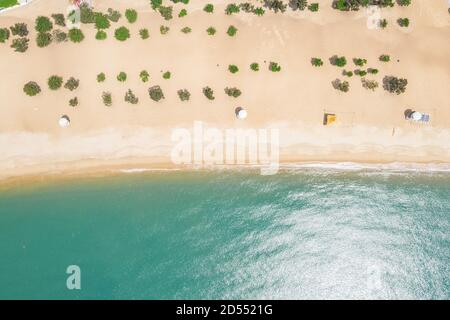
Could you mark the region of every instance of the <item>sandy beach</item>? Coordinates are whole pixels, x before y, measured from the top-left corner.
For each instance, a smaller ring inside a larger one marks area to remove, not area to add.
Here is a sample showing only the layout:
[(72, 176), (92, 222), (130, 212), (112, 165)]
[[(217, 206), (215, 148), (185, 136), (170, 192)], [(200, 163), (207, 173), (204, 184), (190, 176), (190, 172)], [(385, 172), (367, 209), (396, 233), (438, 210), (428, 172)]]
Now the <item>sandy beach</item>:
[[(175, 128), (192, 128), (195, 121), (201, 121), (205, 126), (222, 130), (229, 128), (277, 128), (280, 133), (280, 163), (314, 162), (415, 163), (450, 164), (450, 117), (448, 96), (450, 88), (450, 19), (446, 0), (414, 0), (411, 6), (382, 9), (380, 14), (390, 22), (385, 30), (367, 28), (367, 11), (342, 12), (332, 9), (328, 0), (318, 0), (320, 12), (287, 10), (283, 15), (268, 11), (261, 17), (241, 12), (231, 16), (223, 14), (227, 1), (210, 1), (217, 7), (212, 15), (202, 11), (205, 1), (191, 0), (189, 5), (174, 4), (174, 18), (168, 22), (151, 9), (148, 0), (120, 1), (94, 1), (94, 10), (105, 12), (109, 7), (123, 12), (132, 7), (139, 13), (137, 23), (129, 24), (124, 17), (107, 30), (108, 39), (101, 41), (95, 39), (94, 25), (81, 25), (85, 38), (81, 43), (66, 42), (42, 48), (36, 47), (34, 23), (37, 16), (66, 12), (67, 2), (59, 0), (36, 0), (29, 4), (0, 14), (0, 27), (8, 27), (17, 22), (26, 22), (30, 31), (30, 46), (26, 53), (16, 53), (10, 47), (11, 41), (0, 44), (0, 70), (3, 76), (0, 89), (0, 179), (65, 173), (122, 170), (126, 168), (185, 168), (172, 163), (170, 155), (175, 143), (170, 138)], [(342, 69), (331, 65), (327, 60), (335, 54), (346, 56), (349, 61), (348, 70), (355, 67), (350, 60), (355, 57), (363, 57), (368, 60), (368, 67), (379, 69), (379, 74), (366, 77), (382, 83), (384, 75), (392, 75), (408, 79), (407, 91), (401, 95), (391, 94), (380, 87), (373, 92), (362, 87), (359, 77), (348, 78), (351, 88), (347, 93), (336, 91), (330, 83), (337, 78), (342, 78)], [(46, 85), (48, 77), (55, 75), (80, 79), (80, 87), (73, 93), (64, 88), (52, 92)], [(405, 109), (419, 110), (430, 115), (431, 123), (421, 124), (405, 120)], [(32, 98), (24, 94), (23, 87), (27, 81), (38, 81), (43, 91)], [(157, 103), (149, 99), (147, 89), (158, 84), (164, 91), (165, 99)], [(114, 29), (125, 25), (131, 32), (131, 38), (124, 42), (114, 39)], [(129, 88), (141, 99), (137, 105), (127, 104), (122, 97)], [(323, 126), (323, 112), (336, 113), (338, 121), (331, 126)], [(227, 97), (222, 89), (235, 86), (242, 90), (242, 95), (237, 98)], [(215, 90), (216, 99), (210, 102), (201, 94), (204, 86), (209, 86)], [(114, 104), (110, 108), (103, 105), (101, 97), (104, 90), (112, 93)], [(176, 91), (185, 88), (191, 92), (190, 102), (180, 102)], [(248, 119), (237, 120), (234, 111), (240, 105), (248, 111)], [(57, 123), (62, 114), (71, 118), (71, 127), (61, 128)], [(400, 28), (395, 21), (400, 17), (408, 17), (412, 24), (407, 28)], [(282, 68), (281, 73), (266, 70), (270, 61), (278, 62)], [(145, 68), (150, 74), (149, 83), (141, 83), (138, 73)], [(319, 57), (325, 62), (321, 68), (312, 67), (311, 57)], [(150, 29), (150, 39), (142, 40), (138, 34), (141, 28)], [(237, 36), (229, 37), (225, 32), (231, 24), (238, 28)], [(122, 71), (129, 75), (125, 83), (117, 82), (116, 75)], [(77, 107), (70, 107), (67, 102), (76, 95), (81, 102)], [(240, 71), (234, 75), (227, 70), (230, 63), (239, 66)], [(377, 58), (384, 53), (390, 55), (392, 62), (384, 63)], [(256, 73), (247, 66), (257, 61), (262, 69)], [(170, 33), (163, 35), (158, 31), (161, 25), (170, 26)], [(209, 36), (205, 31), (210, 25), (217, 29), (216, 36)], [(98, 84), (95, 77), (103, 71), (107, 81)], [(178, 19), (178, 11), (184, 7), (189, 11), (187, 16)], [(179, 31), (186, 25), (193, 30), (188, 35)], [(168, 80), (161, 77), (164, 71), (170, 71), (173, 76)]]

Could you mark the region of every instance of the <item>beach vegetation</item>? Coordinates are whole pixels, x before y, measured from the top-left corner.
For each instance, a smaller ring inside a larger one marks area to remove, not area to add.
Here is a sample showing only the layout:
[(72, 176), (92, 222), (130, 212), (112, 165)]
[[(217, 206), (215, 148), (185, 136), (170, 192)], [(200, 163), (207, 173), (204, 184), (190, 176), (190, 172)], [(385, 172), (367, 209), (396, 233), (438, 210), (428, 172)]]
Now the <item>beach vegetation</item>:
[(150, 87), (148, 90), (150, 98), (154, 101), (159, 102), (160, 100), (165, 98), (164, 95), (164, 94), (160, 86), (158, 85), (157, 85)]
[(106, 32), (102, 30), (98, 30), (96, 34), (96, 39), (99, 40), (103, 40), (107, 39), (107, 34)]
[(287, 4), (286, 4), (281, 0), (263, 0), (263, 6), (270, 10), (275, 12), (276, 13), (280, 12), (283, 13), (285, 12), (287, 8)]
[(311, 60), (311, 64), (316, 67), (319, 67), (323, 65), (323, 63), (322, 59), (318, 58), (312, 58)]
[(69, 100), (69, 104), (71, 107), (75, 107), (78, 106), (79, 102), (77, 97), (75, 97)]
[(42, 16), (40, 16), (36, 18), (35, 26), (35, 30), (40, 33), (45, 33), (51, 31), (53, 27), (53, 24), (48, 17)]
[(357, 11), (362, 7), (367, 7), (373, 5), (380, 7), (391, 7), (395, 6), (393, 0), (334, 0), (332, 3), (332, 7), (335, 9), (342, 11)]
[(228, 4), (225, 9), (225, 14), (230, 15), (234, 14), (235, 13), (239, 13), (240, 9), (238, 5), (234, 3), (230, 3), (232, 4)]
[(160, 32), (162, 35), (166, 35), (170, 30), (171, 29), (167, 26), (161, 25), (160, 28)]
[(11, 33), (14, 36), (26, 37), (29, 33), (28, 29), (27, 24), (23, 23), (15, 23), (14, 25), (10, 27)]
[(410, 23), (409, 19), (407, 18), (400, 18), (397, 20), (397, 24), (398, 23), (400, 27), (408, 27)]
[(67, 26), (66, 25), (65, 21), (65, 17), (64, 14), (59, 13), (57, 14), (52, 14), (51, 17), (52, 17), (55, 24), (56, 25), (63, 27)]
[(97, 82), (100, 83), (105, 81), (106, 80), (106, 76), (105, 73), (101, 72), (103, 73), (98, 74), (97, 77)]
[(229, 65), (228, 69), (230, 73), (231, 72), (233, 74), (237, 73), (239, 70), (239, 68), (235, 65)]
[(367, 60), (366, 59), (358, 58), (353, 58), (353, 63), (357, 66), (364, 66), (367, 62)]
[(344, 67), (347, 63), (347, 61), (345, 57), (343, 56), (340, 57), (336, 55), (333, 55), (329, 60), (331, 65), (337, 66), (340, 67)]
[(240, 3), (239, 5), (239, 9), (243, 11), (244, 12), (248, 13), (252, 13), (254, 10), (255, 9), (254, 5), (249, 2), (243, 2), (245, 3)]
[(54, 42), (59, 43), (66, 42), (68, 37), (67, 33), (58, 29), (54, 29), (52, 33), (52, 38)]
[(117, 76), (117, 80), (120, 82), (125, 82), (127, 79), (127, 74), (124, 72), (120, 72)]
[(185, 9), (181, 9), (178, 15), (179, 18), (183, 17), (187, 15), (187, 10)]
[(206, 4), (203, 9), (205, 12), (209, 13), (213, 13), (214, 11), (214, 5), (212, 4)]
[(380, 56), (379, 59), (380, 61), (385, 62), (389, 62), (390, 60), (390, 56), (385, 54), (384, 54)]
[(157, 10), (162, 4), (162, 0), (150, 0), (151, 6), (153, 10)]
[(35, 96), (41, 92), (41, 88), (40, 87), (36, 82), (32, 81), (30, 81), (24, 85), (23, 91), (29, 96)]
[(213, 27), (210, 27), (206, 30), (208, 35), (215, 35), (216, 31), (217, 30)]
[(374, 68), (369, 68), (368, 67), (367, 72), (374, 75), (378, 74), (379, 70)]
[(137, 21), (138, 15), (137, 11), (133, 9), (127, 9), (125, 12), (125, 16), (129, 23), (135, 23)]
[(356, 69), (355, 71), (354, 69), (354, 74), (362, 77), (367, 75), (367, 72), (364, 70)]
[(162, 17), (167, 21), (172, 19), (173, 17), (173, 7), (171, 6), (160, 6), (158, 9), (159, 12)]
[(163, 73), (162, 77), (167, 80), (171, 78), (171, 72), (167, 71)]
[(337, 79), (333, 81), (332, 84), (335, 89), (340, 91), (343, 92), (348, 92), (350, 88), (349, 82), (347, 81), (342, 81), (339, 79)]
[(140, 73), (140, 77), (141, 81), (145, 83), (149, 81), (149, 78), (150, 76), (148, 72), (149, 71), (143, 70)]
[(179, 98), (182, 101), (186, 101), (190, 100), (190, 95), (191, 95), (189, 91), (186, 89), (181, 89), (177, 91)]
[(48, 32), (42, 33), (44, 32), (41, 32), (37, 34), (36, 39), (36, 43), (38, 47), (42, 48), (47, 46), (51, 44), (52, 40), (52, 35)]
[(95, 23), (95, 18), (96, 14), (89, 5), (89, 4), (85, 2), (81, 4), (79, 8), (80, 10), (80, 22), (84, 24), (90, 24)]
[(240, 96), (242, 93), (238, 88), (234, 87), (226, 87), (224, 90), (225, 92), (228, 96), (236, 98)]
[(141, 29), (140, 29), (139, 33), (141, 38), (142, 39), (144, 40), (149, 38), (150, 37), (149, 30), (145, 28)]
[(353, 76), (353, 72), (351, 71), (349, 71), (343, 70), (343, 76), (352, 77)]
[(256, 72), (257, 71), (259, 71), (259, 64), (255, 62), (251, 64), (250, 65), (250, 69)]
[(106, 15), (99, 13), (97, 13), (95, 19), (95, 27), (100, 30), (104, 29), (108, 29), (110, 26), (110, 21)]
[(256, 7), (253, 11), (254, 14), (258, 16), (263, 16), (265, 12), (265, 10), (261, 7)]
[(127, 89), (129, 90), (127, 91), (124, 98), (125, 102), (127, 102), (131, 104), (138, 104), (139, 100), (139, 99), (134, 93), (131, 89)]
[(83, 32), (79, 29), (75, 28), (71, 29), (70, 28), (68, 35), (70, 40), (75, 43), (78, 43), (84, 40), (84, 36)]
[(317, 12), (319, 9), (319, 3), (312, 3), (308, 5), (308, 10), (312, 12)]
[(388, 25), (388, 21), (385, 19), (380, 19), (379, 22), (379, 26), (381, 29), (385, 29)]
[(278, 63), (274, 62), (270, 62), (269, 65), (269, 70), (273, 72), (279, 72), (281, 71), (281, 67)]
[(121, 13), (119, 11), (115, 10), (111, 9), (113, 8), (108, 8), (106, 17), (112, 22), (118, 22), (121, 17)]
[(411, 4), (411, 0), (397, 0), (397, 4), (400, 6), (409, 6)]
[(394, 76), (385, 76), (383, 80), (383, 88), (391, 93), (394, 93), (398, 95), (405, 92), (408, 83), (408, 79), (398, 78)]
[(307, 5), (308, 5), (307, 0), (290, 0), (289, 3), (290, 8), (294, 11), (299, 10), (303, 11), (304, 10), (306, 9)]
[(8, 40), (10, 36), (10, 32), (9, 29), (5, 28), (0, 28), (0, 43), (4, 43)]
[(184, 34), (191, 33), (192, 29), (189, 27), (185, 27), (181, 29), (181, 32), (186, 33)]
[(120, 41), (125, 41), (130, 38), (130, 33), (129, 29), (123, 26), (118, 28), (115, 31), (115, 38)]
[(68, 90), (72, 91), (76, 90), (79, 86), (80, 81), (79, 80), (74, 78), (75, 77), (70, 77), (66, 82), (64, 86), (64, 88), (68, 89)]
[(231, 37), (235, 36), (238, 30), (237, 28), (232, 25), (230, 25), (227, 31), (227, 34)]
[(24, 37), (20, 37), (22, 38), (17, 38), (13, 39), (11, 46), (11, 48), (13, 48), (15, 52), (19, 52), (22, 53), (27, 51), (28, 49), (29, 43), (29, 39)]
[(102, 97), (103, 104), (108, 107), (112, 106), (112, 94), (109, 92), (103, 92)]
[(59, 76), (53, 75), (48, 80), (48, 85), (49, 89), (53, 90), (57, 90), (61, 88), (63, 82), (63, 78)]
[(380, 86), (376, 80), (367, 80), (364, 78), (361, 79), (361, 80), (363, 88), (368, 89), (366, 90), (376, 91), (374, 90)]
[(215, 99), (214, 94), (213, 88), (212, 90), (209, 86), (202, 88), (202, 91), (206, 98), (210, 100), (214, 100)]

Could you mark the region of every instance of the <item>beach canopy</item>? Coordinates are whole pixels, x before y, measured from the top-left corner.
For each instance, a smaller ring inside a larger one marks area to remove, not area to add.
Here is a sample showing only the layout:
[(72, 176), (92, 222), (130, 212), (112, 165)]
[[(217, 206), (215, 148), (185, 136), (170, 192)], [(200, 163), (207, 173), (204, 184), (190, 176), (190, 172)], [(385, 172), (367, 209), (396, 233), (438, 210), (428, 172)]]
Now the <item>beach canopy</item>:
[(415, 111), (417, 112), (413, 112), (411, 116), (413, 120), (418, 121), (420, 121), (421, 120), (423, 115), (422, 114), (422, 113)]
[(246, 119), (248, 115), (248, 112), (244, 109), (242, 107), (238, 107), (237, 109), (236, 107), (235, 113), (237, 118), (241, 120)]
[(60, 127), (64, 128), (69, 126), (70, 124), (70, 119), (67, 115), (63, 115), (59, 120), (59, 123)]
[(336, 122), (337, 119), (336, 114), (325, 113), (324, 115), (323, 124), (325, 125), (329, 125), (335, 122)]

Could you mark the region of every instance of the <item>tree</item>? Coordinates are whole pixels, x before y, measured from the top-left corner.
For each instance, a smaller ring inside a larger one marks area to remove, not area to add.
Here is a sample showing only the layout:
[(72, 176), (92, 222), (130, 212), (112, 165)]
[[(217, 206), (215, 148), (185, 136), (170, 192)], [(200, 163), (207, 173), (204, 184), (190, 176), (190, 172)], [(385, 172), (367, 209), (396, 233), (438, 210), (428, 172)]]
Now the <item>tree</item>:
[(0, 43), (4, 43), (5, 41), (9, 39), (10, 35), (10, 33), (9, 29), (5, 28), (0, 28)]
[(253, 12), (255, 15), (259, 16), (263, 16), (265, 12), (266, 11), (262, 8), (260, 7), (258, 7), (254, 9)]
[(13, 39), (12, 43), (11, 48), (16, 49), (13, 51), (22, 53), (27, 51), (28, 47), (29, 39), (27, 38), (15, 38), (17, 39)]
[(137, 11), (133, 9), (127, 9), (125, 12), (125, 16), (129, 23), (133, 23), (137, 21), (138, 15)]
[(97, 82), (99, 82), (100, 83), (105, 81), (106, 80), (106, 76), (105, 73), (101, 73), (97, 75)]
[(250, 66), (250, 69), (256, 72), (257, 71), (259, 71), (259, 64), (255, 62), (256, 63), (252, 63)]
[(64, 32), (58, 29), (54, 30), (53, 29), (52, 35), (52, 39), (57, 43), (66, 42), (68, 37), (67, 33)]
[(160, 28), (160, 33), (163, 35), (167, 34), (169, 32), (170, 28), (167, 26), (161, 25)]
[(286, 11), (287, 5), (283, 1), (279, 0), (263, 0), (263, 5), (270, 10), (274, 11), (276, 13), (280, 12), (283, 13)]
[(379, 85), (377, 81), (373, 80), (367, 80), (364, 78), (361, 79), (362, 85), (365, 89), (375, 91), (376, 87), (377, 89)]
[(275, 62), (270, 62), (269, 66), (269, 70), (273, 72), (280, 72), (281, 70), (281, 66), (279, 66), (279, 64)]
[(79, 86), (79, 80), (74, 78), (75, 77), (70, 77), (66, 82), (64, 86), (64, 88), (65, 88), (71, 91), (76, 90)]
[(64, 14), (52, 14), (51, 16), (53, 19), (56, 25), (63, 27), (67, 26), (66, 25), (65, 21), (65, 17)]
[(242, 92), (237, 88), (235, 87), (231, 87), (233, 88), (226, 87), (224, 90), (225, 92), (228, 96), (236, 98), (240, 96)]
[(154, 10), (158, 9), (162, 4), (162, 0), (150, 0), (153, 11)]
[(172, 78), (171, 77), (171, 72), (167, 71), (168, 72), (163, 73), (162, 77), (167, 80), (168, 79)]
[(27, 24), (23, 23), (15, 23), (14, 25), (10, 27), (11, 32), (13, 36), (17, 36), (24, 37), (28, 35), (29, 33), (28, 29)]
[(362, 77), (368, 74), (367, 73), (365, 70), (356, 69), (354, 72), (354, 74)]
[(150, 77), (149, 73), (145, 70), (144, 70), (140, 72), (140, 77), (141, 81), (145, 83), (149, 81), (149, 77)]
[(186, 34), (191, 32), (193, 30), (189, 27), (185, 27), (181, 29), (181, 33), (182, 32)]
[(206, 12), (209, 13), (213, 13), (214, 9), (214, 5), (212, 4), (206, 4), (204, 8), (202, 9)]
[(80, 22), (84, 24), (96, 23), (95, 22), (95, 18), (96, 14), (89, 5), (85, 2), (81, 4), (79, 8), (80, 10)]
[(51, 44), (52, 40), (52, 35), (48, 32), (42, 33), (42, 32), (37, 34), (36, 39), (37, 46), (41, 48), (45, 47)]
[(127, 74), (124, 72), (120, 72), (117, 76), (117, 80), (120, 82), (125, 82), (127, 79)]
[(233, 3), (232, 4), (228, 4), (226, 8), (225, 9), (225, 14), (230, 15), (234, 14), (235, 13), (239, 13), (240, 9), (239, 6)]
[(191, 95), (189, 91), (185, 89), (181, 89), (177, 91), (179, 98), (182, 101), (188, 101), (190, 99), (190, 95)]
[(52, 75), (48, 80), (48, 85), (49, 89), (53, 90), (57, 90), (61, 88), (63, 82), (63, 78), (55, 75)]
[(102, 97), (103, 102), (105, 106), (109, 107), (112, 106), (112, 94), (109, 92), (103, 92)]
[(126, 93), (124, 99), (127, 102), (131, 104), (138, 104), (139, 100), (139, 98), (135, 95), (131, 89), (129, 89)]
[(232, 25), (230, 26), (229, 27), (227, 31), (227, 34), (231, 37), (235, 36), (238, 30), (237, 28)]
[(101, 13), (97, 13), (95, 19), (95, 27), (99, 30), (108, 29), (110, 26), (110, 21), (107, 16)]
[(203, 88), (203, 93), (209, 100), (213, 100), (215, 99), (214, 95), (214, 91), (209, 87), (208, 86)]
[(367, 62), (367, 60), (366, 59), (358, 58), (353, 58), (353, 61), (356, 66), (364, 66)]
[(209, 27), (207, 30), (208, 35), (215, 35), (216, 31), (217, 30), (213, 27)]
[(400, 6), (409, 6), (411, 4), (411, 0), (397, 0), (397, 4)]
[(244, 12), (249, 13), (253, 13), (255, 8), (254, 5), (249, 2), (244, 2), (246, 3), (240, 3), (239, 5), (239, 9), (243, 11)]
[(107, 39), (107, 34), (106, 32), (102, 30), (98, 30), (96, 34), (96, 39), (99, 40), (103, 40)]
[(337, 79), (333, 81), (332, 84), (335, 89), (344, 92), (348, 92), (350, 87), (348, 82), (346, 81), (342, 81), (339, 79)]
[(151, 99), (157, 102), (161, 101), (160, 100), (165, 98), (162, 89), (160, 88), (161, 87), (157, 85), (155, 86), (150, 87), (148, 91)]
[(182, 9), (182, 11), (181, 9), (178, 15), (179, 18), (183, 17), (187, 15), (187, 11), (186, 9)]
[(408, 27), (410, 22), (408, 18), (400, 18), (397, 20), (397, 24), (398, 23), (400, 27)]
[(347, 61), (345, 57), (344, 56), (338, 57), (337, 55), (333, 55), (329, 60), (332, 65), (340, 67), (344, 67), (347, 63)]
[(349, 71), (343, 70), (343, 76), (352, 77), (353, 76), (353, 72), (351, 71)]
[(307, 0), (290, 0), (289, 3), (289, 5), (293, 11), (300, 10), (302, 11), (305, 10), (308, 4), (307, 5)]
[(150, 35), (149, 34), (149, 30), (145, 28), (143, 30), (142, 28), (139, 32), (141, 39), (146, 40), (144, 39), (148, 39)]
[(380, 19), (379, 22), (379, 26), (380, 28), (385, 29), (387, 27), (388, 23), (389, 22), (385, 19)]
[(378, 74), (379, 70), (377, 69), (372, 68), (368, 68), (367, 71), (368, 73), (376, 75), (374, 74)]
[(36, 82), (30, 81), (24, 85), (23, 91), (29, 96), (35, 96), (41, 92), (41, 88), (40, 87)]
[(405, 92), (406, 91), (406, 87), (408, 83), (407, 79), (399, 78), (398, 78), (394, 76), (385, 76), (383, 80), (383, 88), (387, 91), (392, 92), (390, 93), (395, 93), (398, 95)]
[(312, 12), (317, 12), (319, 9), (319, 3), (312, 3), (308, 6), (308, 10)]
[(75, 107), (78, 106), (79, 102), (77, 97), (73, 97), (75, 98), (69, 100), (69, 104), (71, 107)]
[(167, 21), (172, 19), (173, 17), (173, 7), (171, 6), (160, 6), (158, 9), (159, 12), (162, 17)]
[(323, 65), (323, 63), (322, 59), (318, 58), (312, 58), (311, 60), (311, 64), (316, 67), (319, 67)]
[(390, 57), (391, 56), (387, 55), (384, 54), (380, 56), (379, 59), (380, 61), (384, 62), (388, 62), (390, 61)]
[(228, 70), (233, 74), (238, 72), (239, 70), (239, 68), (235, 65), (229, 65)]
[(130, 38), (130, 32), (126, 27), (122, 26), (122, 27), (116, 29), (115, 32), (115, 38), (120, 41), (125, 41)]
[(36, 22), (35, 27), (36, 31), (40, 33), (45, 33), (51, 31), (53, 27), (53, 24), (48, 17), (42, 16), (40, 16), (36, 18)]
[(108, 19), (112, 22), (118, 22), (121, 17), (121, 16), (120, 12), (112, 9), (113, 8), (108, 8), (107, 12), (109, 13), (107, 15)]
[(75, 43), (79, 43), (84, 40), (84, 36), (83, 32), (79, 29), (75, 28), (71, 29), (70, 29), (68, 34), (71, 41)]

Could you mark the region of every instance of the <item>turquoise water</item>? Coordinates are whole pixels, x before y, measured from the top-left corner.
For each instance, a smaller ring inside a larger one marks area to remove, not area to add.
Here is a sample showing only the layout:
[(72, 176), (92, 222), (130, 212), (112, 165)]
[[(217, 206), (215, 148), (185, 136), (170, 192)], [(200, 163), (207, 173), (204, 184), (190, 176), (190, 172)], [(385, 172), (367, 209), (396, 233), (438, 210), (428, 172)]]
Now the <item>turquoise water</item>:
[[(373, 170), (345, 171), (305, 170), (284, 171), (274, 176), (265, 177), (249, 171), (235, 172), (165, 172), (92, 179), (25, 187), (0, 193), (0, 298), (126, 299), (236, 299), (240, 298), (253, 299), (373, 298), (378, 299), (449, 299), (450, 292), (450, 173), (389, 173)], [(81, 290), (70, 291), (66, 287), (66, 267), (77, 264), (81, 270)]]

